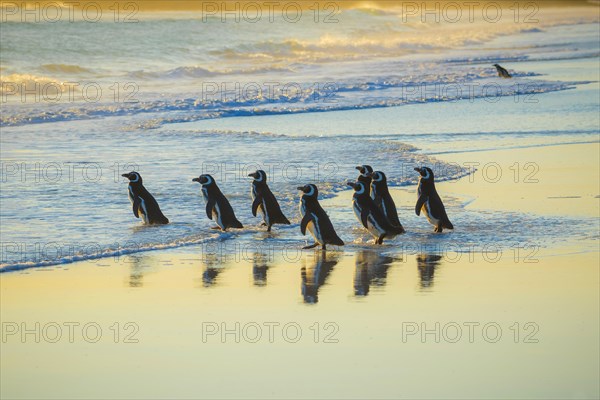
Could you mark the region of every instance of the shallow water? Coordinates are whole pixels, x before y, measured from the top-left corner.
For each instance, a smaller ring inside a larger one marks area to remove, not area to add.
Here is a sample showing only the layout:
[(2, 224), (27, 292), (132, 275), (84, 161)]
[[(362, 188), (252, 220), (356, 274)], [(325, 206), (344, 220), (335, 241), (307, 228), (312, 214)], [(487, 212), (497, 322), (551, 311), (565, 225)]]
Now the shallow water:
[[(324, 199), (344, 189), (346, 180), (355, 178), (354, 165), (368, 163), (386, 172), (390, 186), (415, 185), (414, 165), (432, 165), (438, 181), (454, 179), (473, 172), (469, 166), (446, 163), (437, 158), (447, 153), (556, 144), (597, 142), (599, 120), (598, 115), (597, 83), (575, 85), (568, 82), (598, 82), (597, 59), (584, 58), (578, 50), (598, 51), (598, 43), (590, 40), (594, 25), (548, 27), (545, 36), (532, 31), (515, 36), (523, 45), (556, 36), (566, 38), (558, 45), (575, 60), (520, 61), (514, 65), (521, 76), (511, 81), (499, 82), (483, 57), (493, 57), (490, 49), (502, 48), (507, 36), (495, 36), (477, 45), (464, 46), (461, 62), (456, 61), (457, 49), (447, 49), (445, 57), (435, 53), (420, 55), (421, 61), (372, 57), (361, 64), (351, 59), (337, 65), (354, 82), (336, 94), (336, 103), (327, 106), (314, 99), (308, 102), (269, 98), (265, 103), (252, 105), (265, 110), (245, 117), (217, 118), (187, 123), (172, 123), (177, 121), (204, 118), (188, 109), (196, 100), (178, 96), (142, 103), (151, 107), (146, 112), (122, 116), (117, 112), (103, 113), (96, 104), (79, 106), (77, 115), (68, 116), (70, 104), (56, 104), (58, 113), (43, 111), (52, 121), (57, 115), (62, 122), (45, 123), (35, 115), (41, 104), (9, 104), (3, 107), (3, 117), (19, 119), (18, 126), (2, 127), (2, 270), (55, 264), (151, 249), (169, 248), (234, 237), (249, 240), (259, 233), (258, 220), (251, 217), (248, 173), (260, 168), (268, 172), (271, 187), (294, 225), (278, 229), (281, 243), (303, 240), (297, 229), (297, 185), (316, 182)], [(198, 185), (190, 180), (202, 173), (212, 173), (232, 203), (241, 222), (250, 229), (221, 235), (209, 229)], [(121, 173), (137, 169), (172, 223), (163, 227), (142, 227), (132, 215)], [(438, 98), (437, 84), (456, 82), (461, 86), (478, 81), (511, 86), (535, 83), (536, 94), (505, 95), (470, 99)], [(349, 202), (328, 209), (346, 242), (362, 243), (366, 240), (356, 228)], [(559, 242), (561, 227), (568, 227), (572, 236), (586, 236), (585, 221), (550, 221), (556, 231), (535, 233), (532, 242)], [(494, 241), (493, 232), (469, 228), (451, 236), (458, 246)], [(513, 232), (509, 229), (500, 246), (528, 239), (538, 226), (549, 223), (526, 215), (521, 226), (532, 227)], [(459, 220), (464, 227), (480, 227), (482, 219), (494, 218), (499, 225), (514, 218), (509, 215), (496, 214)], [(359, 106), (354, 110), (287, 114), (276, 111), (284, 103), (291, 108), (308, 106), (311, 111)], [(214, 116), (236, 115), (239, 103), (220, 103)], [(447, 205), (453, 215), (470, 202), (469, 198), (447, 198)], [(6, 71), (26, 64), (7, 50)], [(416, 75), (385, 75), (399, 64)], [(414, 87), (421, 81), (431, 85), (425, 92), (404, 91), (407, 85)], [(401, 219), (413, 226), (411, 206), (401, 208)], [(422, 103), (388, 108), (398, 100), (412, 102), (407, 96)], [(21, 39), (10, 35), (2, 40), (7, 46)], [(325, 74), (333, 65), (319, 62), (318, 69)], [(382, 70), (369, 76), (362, 73), (373, 68), (373, 62)], [(480, 57), (464, 56), (475, 50)], [(181, 85), (181, 76), (173, 81)], [(18, 25), (18, 29), (35, 29)], [(173, 109), (173, 101), (181, 103)]]

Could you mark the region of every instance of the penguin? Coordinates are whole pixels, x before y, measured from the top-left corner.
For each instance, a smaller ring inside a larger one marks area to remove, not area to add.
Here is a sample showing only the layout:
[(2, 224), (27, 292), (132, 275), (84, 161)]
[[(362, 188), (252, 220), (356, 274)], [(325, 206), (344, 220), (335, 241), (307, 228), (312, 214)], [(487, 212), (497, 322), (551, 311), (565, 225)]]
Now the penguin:
[(211, 175), (205, 174), (191, 180), (194, 182), (199, 182), (202, 186), (202, 193), (206, 203), (206, 213), (209, 219), (214, 220), (222, 231), (225, 231), (229, 228), (243, 228), (243, 225), (238, 221), (230, 204), (219, 188)]
[(256, 217), (258, 209), (263, 215), (264, 225), (267, 225), (267, 232), (270, 232), (273, 224), (283, 224), (290, 225), (290, 223), (281, 210), (279, 205), (274, 195), (267, 184), (267, 174), (262, 170), (257, 170), (257, 171), (248, 175), (254, 179), (251, 185), (252, 207), (252, 214)]
[(386, 175), (380, 171), (376, 171), (368, 175), (372, 178), (370, 189), (370, 195), (379, 209), (380, 209), (390, 224), (391, 225), (400, 229), (402, 234), (406, 232), (400, 222), (395, 204), (388, 190)]
[(505, 69), (498, 64), (494, 64), (493, 66), (496, 67), (497, 72), (499, 77), (507, 79), (512, 78), (512, 75)]
[(419, 216), (421, 211), (423, 212), (430, 223), (435, 227), (434, 231), (439, 233), (443, 232), (443, 228), (454, 229), (452, 224), (449, 220), (442, 202), (436, 190), (434, 182), (434, 176), (433, 171), (427, 167), (417, 168), (414, 170), (420, 173), (420, 177), (418, 187), (418, 199), (415, 208), (416, 215)]
[(143, 181), (141, 175), (137, 172), (134, 171), (120, 175), (129, 179), (128, 192), (129, 199), (132, 205), (133, 213), (136, 218), (142, 218), (144, 224), (150, 225), (153, 224), (168, 224), (169, 220), (163, 214), (156, 200), (143, 185)]
[(303, 192), (300, 203), (300, 211), (302, 218), (300, 226), (302, 234), (305, 235), (307, 228), (315, 240), (315, 244), (304, 247), (303, 249), (309, 249), (321, 245), (324, 251), (327, 244), (343, 246), (344, 242), (338, 236), (328, 216), (319, 203), (318, 198), (318, 189), (313, 183), (296, 188)]
[(367, 192), (368, 188), (364, 182), (356, 181), (346, 183), (355, 190), (353, 197), (353, 207), (356, 217), (375, 239), (375, 242), (381, 246), (385, 237), (392, 238), (402, 233), (404, 228), (392, 226)]
[(357, 179), (360, 182), (364, 182), (368, 190), (370, 187), (371, 181), (372, 179), (370, 175), (373, 171), (373, 168), (369, 165), (363, 165), (355, 167), (360, 173)]

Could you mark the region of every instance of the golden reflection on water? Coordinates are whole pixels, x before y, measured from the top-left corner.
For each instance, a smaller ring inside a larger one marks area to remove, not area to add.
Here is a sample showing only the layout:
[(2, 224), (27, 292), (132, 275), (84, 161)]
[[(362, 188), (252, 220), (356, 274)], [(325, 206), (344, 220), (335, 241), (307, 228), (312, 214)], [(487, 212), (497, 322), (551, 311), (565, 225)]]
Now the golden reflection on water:
[[(429, 397), (444, 397), (444, 392), (481, 397), (495, 386), (498, 397), (528, 397), (542, 393), (591, 399), (597, 392), (598, 361), (589, 355), (598, 353), (599, 313), (597, 254), (541, 255), (539, 264), (516, 264), (511, 256), (494, 263), (450, 262), (439, 255), (423, 254), (389, 258), (374, 247), (342, 252), (305, 252), (294, 263), (258, 250), (245, 259), (225, 263), (190, 247), (176, 251), (156, 252), (35, 271), (3, 274), (0, 280), (0, 314), (2, 321), (27, 324), (57, 322), (98, 323), (105, 335), (98, 343), (60, 341), (56, 343), (22, 341), (15, 335), (2, 344), (2, 398), (43, 398), (49, 393), (61, 398), (102, 397), (126, 397), (134, 384), (137, 397), (189, 397), (201, 392), (204, 397), (307, 397), (317, 389), (321, 397), (368, 397), (377, 394), (386, 397), (420, 397), (424, 370), (436, 383)], [(304, 330), (301, 342), (289, 343), (277, 336), (273, 344), (264, 339), (255, 344), (211, 337), (212, 341), (202, 342), (203, 324), (208, 322), (233, 328), (237, 324), (296, 324)], [(496, 322), (504, 331), (499, 343), (462, 340), (457, 343), (421, 339), (417, 334), (403, 342), (403, 325), (426, 326)], [(532, 322), (538, 326), (537, 343), (514, 343), (511, 327)], [(137, 344), (114, 343), (111, 329), (118, 321), (123, 339), (125, 323), (133, 323), (139, 328)], [(327, 379), (316, 377), (312, 385), (298, 385), (298, 377), (307, 374), (319, 359), (319, 365), (328, 371)], [(329, 333), (324, 327), (334, 327), (336, 343), (322, 342)], [(468, 394), (463, 383), (451, 370), (459, 368), (461, 376), (469, 376)], [(370, 368), (369, 385), (364, 385), (364, 367)], [(496, 386), (499, 374), (512, 385)], [(263, 383), (268, 375), (269, 395), (265, 395)], [(319, 328), (319, 341), (314, 342), (314, 327)], [(239, 385), (228, 382), (234, 375)]]

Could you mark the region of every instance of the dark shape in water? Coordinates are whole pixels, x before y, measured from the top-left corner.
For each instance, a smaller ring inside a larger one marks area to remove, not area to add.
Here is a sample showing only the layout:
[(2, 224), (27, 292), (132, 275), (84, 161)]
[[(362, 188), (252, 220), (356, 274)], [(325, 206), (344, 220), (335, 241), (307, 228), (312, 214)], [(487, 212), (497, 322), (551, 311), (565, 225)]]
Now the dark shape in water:
[(354, 292), (356, 296), (367, 296), (370, 290), (370, 285), (380, 286), (384, 286), (387, 278), (387, 271), (394, 260), (393, 258), (381, 255), (375, 251), (367, 250), (362, 250), (357, 253), (355, 261)]
[(499, 77), (507, 79), (512, 78), (512, 76), (506, 69), (502, 67), (498, 64), (495, 64), (492, 66), (496, 67), (498, 74)]
[(222, 269), (222, 260), (220, 254), (216, 252), (214, 253), (209, 251), (202, 254), (202, 260), (205, 265), (205, 269), (202, 275), (203, 287), (209, 287), (215, 285), (218, 281), (217, 277), (220, 273)]
[(267, 274), (269, 267), (267, 260), (267, 256), (263, 253), (257, 253), (254, 253), (253, 260), (253, 281), (255, 286), (267, 286)]
[(134, 254), (127, 257), (131, 259), (129, 279), (129, 287), (143, 287), (143, 280), (145, 273), (144, 269), (148, 266), (142, 264), (141, 259), (144, 257)]
[(338, 262), (338, 257), (333, 254), (329, 254), (325, 251), (316, 251), (312, 257), (312, 265), (302, 267), (301, 271), (302, 285), (301, 291), (304, 299), (304, 302), (312, 304), (318, 302), (318, 293), (320, 286), (324, 285), (329, 274)]
[(440, 263), (442, 256), (439, 255), (421, 254), (416, 257), (417, 263), (418, 268), (420, 276), (420, 283), (422, 288), (427, 288), (432, 286), (433, 284), (435, 269)]
[(203, 277), (202, 279), (205, 287), (209, 287), (215, 284), (218, 276), (221, 270), (217, 268), (207, 267), (203, 273)]

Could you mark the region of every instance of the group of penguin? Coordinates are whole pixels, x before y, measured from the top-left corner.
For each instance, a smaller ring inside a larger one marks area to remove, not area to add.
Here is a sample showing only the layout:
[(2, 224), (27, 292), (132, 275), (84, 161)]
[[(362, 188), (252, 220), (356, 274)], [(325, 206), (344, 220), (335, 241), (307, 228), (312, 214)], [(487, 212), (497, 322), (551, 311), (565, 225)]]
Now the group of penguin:
[[(346, 183), (354, 189), (353, 202), (353, 210), (358, 220), (375, 239), (375, 243), (382, 245), (384, 238), (392, 238), (405, 232), (399, 220), (395, 204), (389, 192), (385, 173), (375, 170), (367, 164), (356, 167), (360, 171), (357, 181)], [(315, 239), (315, 244), (303, 248), (308, 249), (321, 245), (324, 251), (328, 244), (340, 246), (344, 245), (343, 240), (339, 238), (327, 214), (318, 202), (318, 187), (312, 183), (296, 188), (303, 192), (300, 204), (301, 221), (300, 228), (304, 236), (308, 230)], [(435, 188), (433, 171), (429, 167), (414, 168), (420, 175), (418, 187), (418, 197), (415, 209), (417, 215), (423, 212), (429, 222), (435, 227), (434, 231), (441, 233), (444, 229), (454, 229), (448, 218), (442, 201)], [(269, 233), (274, 224), (291, 224), (282, 211), (276, 198), (267, 184), (267, 175), (262, 169), (248, 175), (253, 178), (251, 194), (252, 198), (252, 214), (256, 217), (259, 210), (263, 217), (263, 224)], [(191, 180), (202, 184), (202, 193), (206, 203), (206, 213), (209, 219), (214, 220), (218, 226), (214, 229), (244, 228), (236, 217), (233, 209), (211, 175), (204, 174)], [(156, 200), (143, 185), (142, 178), (138, 172), (135, 171), (121, 175), (129, 179), (128, 191), (135, 218), (141, 218), (145, 224), (168, 224), (169, 220), (162, 212)], [(498, 64), (494, 64), (500, 78), (512, 78), (511, 74)]]
[[(376, 244), (382, 244), (385, 238), (392, 238), (405, 232), (398, 216), (395, 204), (388, 190), (386, 175), (380, 171), (374, 171), (368, 164), (355, 167), (360, 173), (356, 181), (350, 181), (346, 184), (354, 189), (353, 200), (353, 210), (358, 220), (374, 238)], [(344, 242), (337, 234), (329, 217), (318, 201), (318, 187), (312, 183), (297, 188), (302, 194), (300, 205), (300, 213), (302, 217), (300, 228), (304, 236), (308, 230), (315, 239), (315, 243), (303, 248), (308, 249), (321, 245), (324, 251), (327, 245), (343, 246)], [(415, 211), (418, 216), (422, 211), (429, 222), (435, 227), (434, 231), (440, 233), (445, 229), (454, 229), (448, 218), (442, 201), (435, 188), (433, 171), (429, 167), (413, 168), (419, 173), (418, 196)], [(204, 174), (191, 180), (202, 185), (202, 194), (205, 200), (207, 217), (219, 225), (213, 229), (244, 228), (237, 218), (231, 205), (211, 175)], [(277, 200), (267, 184), (267, 175), (262, 169), (248, 175), (253, 179), (251, 186), (252, 214), (256, 217), (258, 212), (262, 213), (263, 223), (269, 233), (274, 224), (291, 224), (283, 213)], [(134, 171), (121, 175), (129, 180), (128, 193), (135, 217), (142, 219), (145, 224), (168, 224), (169, 220), (164, 215), (155, 199), (144, 186), (141, 175)]]

